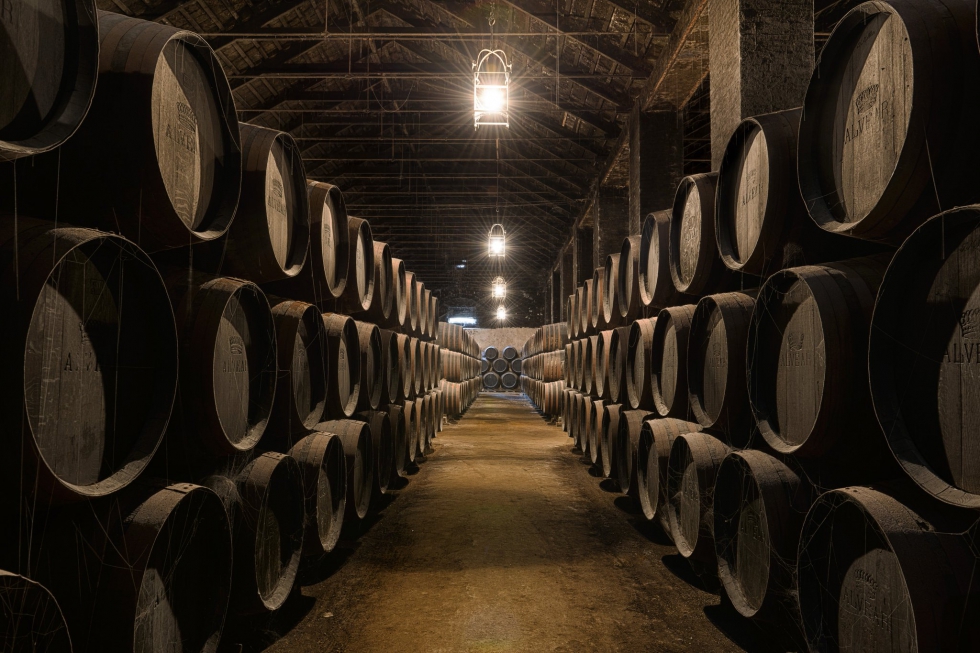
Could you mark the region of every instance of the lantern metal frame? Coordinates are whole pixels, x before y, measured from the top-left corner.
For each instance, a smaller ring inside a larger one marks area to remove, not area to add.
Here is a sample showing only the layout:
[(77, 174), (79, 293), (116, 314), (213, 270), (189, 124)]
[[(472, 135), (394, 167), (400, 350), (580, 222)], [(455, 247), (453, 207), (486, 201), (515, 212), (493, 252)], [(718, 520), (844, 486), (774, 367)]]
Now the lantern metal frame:
[[(512, 64), (507, 62), (506, 54), (500, 49), (485, 49), (480, 52), (477, 60), (472, 64), (474, 76), (474, 127), (495, 125), (509, 128), (509, 87)], [(502, 109), (495, 111), (488, 110), (483, 101), (482, 94), (494, 88), (503, 94)], [(491, 57), (495, 57), (503, 67), (503, 71), (489, 71), (484, 69), (487, 62)], [(496, 76), (503, 75), (503, 83), (489, 83)], [(481, 80), (481, 73), (486, 78)]]
[(493, 299), (506, 299), (506, 294), (507, 284), (503, 277), (499, 276), (492, 280), (492, 289), (491, 294)]
[(496, 314), (496, 318), (499, 322), (507, 319), (507, 314), (506, 309), (503, 305), (499, 305), (497, 309)]
[[(506, 232), (502, 224), (496, 223), (491, 228), (488, 235), (488, 256), (493, 257), (504, 257), (506, 253)], [(499, 248), (495, 246), (499, 242)]]

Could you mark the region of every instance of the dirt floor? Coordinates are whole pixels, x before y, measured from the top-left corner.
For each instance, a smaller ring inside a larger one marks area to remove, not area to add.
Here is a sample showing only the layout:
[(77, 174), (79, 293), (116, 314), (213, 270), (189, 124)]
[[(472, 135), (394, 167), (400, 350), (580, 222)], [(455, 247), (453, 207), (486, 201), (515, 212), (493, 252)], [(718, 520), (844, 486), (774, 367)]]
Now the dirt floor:
[(434, 442), (434, 451), (380, 514), (344, 538), (328, 564), (308, 576), (277, 617), (248, 627), (230, 626), (226, 641), (248, 642), (239, 650), (275, 653), (322, 653), (328, 651), (481, 651), (766, 651), (760, 630), (739, 617), (690, 570), (656, 526), (647, 525), (628, 499), (592, 473), (561, 429), (547, 423), (521, 395), (484, 393), (458, 424), (447, 426)]

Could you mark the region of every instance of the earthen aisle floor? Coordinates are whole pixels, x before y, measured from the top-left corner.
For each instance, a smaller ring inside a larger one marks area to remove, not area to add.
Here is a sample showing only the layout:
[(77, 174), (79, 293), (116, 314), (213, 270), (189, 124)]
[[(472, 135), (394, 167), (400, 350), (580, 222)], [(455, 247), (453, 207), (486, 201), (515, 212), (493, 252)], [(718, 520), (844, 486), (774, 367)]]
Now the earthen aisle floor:
[(571, 449), (571, 440), (558, 428), (547, 424), (521, 395), (484, 393), (458, 425), (447, 426), (434, 442), (435, 451), (358, 540), (342, 542), (337, 559), (317, 583), (304, 586), (278, 617), (243, 650), (264, 650), (270, 653), (441, 651), (698, 651), (758, 650), (757, 632), (720, 605), (720, 597), (706, 591), (658, 530), (643, 523), (626, 498), (607, 489)]

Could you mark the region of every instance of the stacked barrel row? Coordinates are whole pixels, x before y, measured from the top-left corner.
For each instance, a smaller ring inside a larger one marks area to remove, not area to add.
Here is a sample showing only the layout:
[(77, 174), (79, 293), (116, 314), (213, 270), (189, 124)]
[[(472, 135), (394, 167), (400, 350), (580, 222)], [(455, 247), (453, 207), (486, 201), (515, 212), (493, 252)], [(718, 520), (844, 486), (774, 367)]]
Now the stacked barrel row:
[(481, 360), (481, 372), (483, 376), (483, 389), (490, 391), (512, 391), (517, 389), (519, 385), (519, 380), (522, 373), (524, 361), (515, 347), (509, 345), (500, 350), (494, 346), (488, 346), (483, 350)]
[(522, 348), (523, 364), (521, 380), (521, 388), (536, 407), (547, 417), (557, 417), (562, 408), (562, 400), (567, 384), (567, 352), (568, 336), (564, 323), (555, 323), (538, 328)]
[(277, 611), (294, 589), (301, 564), (312, 569), (327, 560), (341, 536), (356, 537), (368, 512), (381, 508), (415, 462), (423, 460), (444, 413), (440, 346), (435, 343), (438, 301), (361, 219), (349, 216), (339, 187), (307, 180), (299, 148), (287, 133), (238, 122), (233, 97), (217, 57), (202, 37), (167, 26), (96, 10), (92, 0), (55, 1), (41, 21), (36, 2), (6, 2), (0, 22), (20, 37), (6, 44), (4, 70), (33, 71), (0, 76), (0, 298), (4, 307), (0, 338), (4, 446), (0, 484), (0, 647), (4, 650), (109, 651), (215, 651), (225, 626)]
[(442, 364), (445, 378), (442, 382), (441, 388), (446, 398), (445, 414), (458, 418), (462, 416), (476, 399), (481, 388), (481, 369), (479, 346), (470, 334), (460, 325), (441, 322), (438, 325), (439, 340), (442, 350)]
[(980, 379), (972, 369), (980, 359), (980, 204), (980, 191), (970, 177), (980, 129), (972, 117), (980, 103), (980, 70), (974, 2), (892, 1), (860, 4), (839, 23), (822, 52), (802, 109), (749, 118), (732, 134), (719, 172), (683, 179), (670, 209), (647, 216), (641, 235), (630, 238), (568, 300), (566, 388), (562, 398), (561, 421), (580, 452), (635, 502), (644, 519), (657, 522), (696, 571), (717, 578), (734, 610), (787, 640), (779, 646), (817, 650), (980, 650), (980, 571), (980, 437), (976, 428)]

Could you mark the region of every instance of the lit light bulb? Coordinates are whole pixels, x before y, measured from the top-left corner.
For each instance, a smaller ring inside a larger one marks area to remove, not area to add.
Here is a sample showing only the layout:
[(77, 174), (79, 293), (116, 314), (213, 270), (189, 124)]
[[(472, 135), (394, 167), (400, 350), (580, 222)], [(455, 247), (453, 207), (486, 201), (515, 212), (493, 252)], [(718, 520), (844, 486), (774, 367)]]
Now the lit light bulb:
[(499, 113), (504, 109), (506, 101), (503, 89), (491, 86), (482, 88), (481, 95), (481, 102), (483, 110), (490, 113)]
[(489, 243), (489, 249), (490, 255), (495, 256), (504, 256), (505, 246), (504, 239), (499, 237), (491, 237)]
[(506, 319), (507, 314), (505, 309), (503, 306), (499, 306), (496, 313), (496, 317), (498, 320), (502, 320)]
[(505, 294), (505, 284), (501, 283), (495, 283), (493, 289), (493, 298), (504, 298)]

